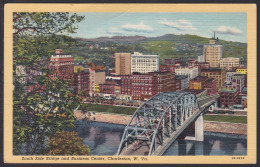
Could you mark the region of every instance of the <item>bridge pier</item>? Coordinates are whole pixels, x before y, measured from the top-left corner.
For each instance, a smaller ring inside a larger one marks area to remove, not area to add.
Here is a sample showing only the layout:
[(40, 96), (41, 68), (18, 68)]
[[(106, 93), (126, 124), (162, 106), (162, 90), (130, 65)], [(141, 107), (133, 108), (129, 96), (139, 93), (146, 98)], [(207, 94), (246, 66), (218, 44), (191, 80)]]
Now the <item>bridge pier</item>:
[(195, 124), (194, 130), (195, 134), (195, 136), (187, 136), (186, 135), (185, 140), (191, 140), (200, 141), (204, 141), (204, 131), (203, 124), (204, 120), (203, 118), (203, 114), (200, 114), (198, 118), (196, 119)]

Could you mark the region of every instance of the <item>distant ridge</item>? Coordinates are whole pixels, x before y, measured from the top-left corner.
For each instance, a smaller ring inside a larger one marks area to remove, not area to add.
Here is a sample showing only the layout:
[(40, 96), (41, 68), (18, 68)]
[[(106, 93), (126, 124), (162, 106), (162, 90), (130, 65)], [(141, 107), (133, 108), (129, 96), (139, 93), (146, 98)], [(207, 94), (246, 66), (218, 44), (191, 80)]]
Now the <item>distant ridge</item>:
[[(209, 38), (203, 37), (197, 35), (185, 34), (178, 35), (174, 34), (167, 34), (160, 36), (156, 37), (152, 37), (138, 36), (139, 35), (133, 36), (117, 36), (107, 37), (89, 38), (74, 38), (76, 39), (83, 42), (124, 42), (134, 43), (136, 42), (159, 41), (166, 41), (179, 42), (192, 43), (208, 43)], [(241, 42), (228, 41), (220, 39), (220, 41), (225, 42), (239, 43), (246, 44)]]
[(91, 38), (74, 38), (79, 40), (82, 41), (86, 41), (101, 42), (134, 42), (141, 41), (146, 39), (147, 38), (143, 36), (139, 36), (135, 35), (137, 36), (119, 36), (107, 37)]

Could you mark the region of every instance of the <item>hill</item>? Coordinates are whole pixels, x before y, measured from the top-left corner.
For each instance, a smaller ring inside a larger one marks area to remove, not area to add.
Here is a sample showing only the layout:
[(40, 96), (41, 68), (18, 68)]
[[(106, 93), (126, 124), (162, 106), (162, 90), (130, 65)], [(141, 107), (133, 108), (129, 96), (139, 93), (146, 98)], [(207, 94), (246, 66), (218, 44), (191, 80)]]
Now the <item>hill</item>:
[[(209, 39), (201, 36), (186, 34), (184, 35), (166, 34), (161, 36), (155, 37), (133, 36), (125, 36), (103, 37), (92, 39), (77, 38), (75, 39), (81, 43), (81, 47), (74, 48), (75, 60), (79, 62), (91, 61), (98, 64), (107, 65), (113, 68), (114, 64), (113, 56), (115, 52), (128, 52), (132, 53), (136, 51), (141, 52), (145, 54), (156, 54), (160, 55), (160, 60), (162, 63), (165, 58), (180, 58), (184, 59), (191, 58), (195, 58), (203, 54), (203, 45), (208, 43)], [(228, 41), (223, 40), (219, 39), (219, 44), (223, 45), (223, 57), (242, 57), (246, 58), (247, 54), (247, 44), (238, 42)]]

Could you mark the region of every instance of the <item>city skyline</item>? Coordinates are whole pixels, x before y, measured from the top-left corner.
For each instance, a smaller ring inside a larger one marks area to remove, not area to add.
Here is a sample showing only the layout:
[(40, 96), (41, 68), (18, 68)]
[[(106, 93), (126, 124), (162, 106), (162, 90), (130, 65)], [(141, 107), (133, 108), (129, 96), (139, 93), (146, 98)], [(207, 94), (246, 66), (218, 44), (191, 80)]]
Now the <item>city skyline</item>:
[(78, 24), (78, 29), (76, 33), (72, 34), (72, 37), (93, 38), (103, 37), (122, 36), (132, 36), (137, 35), (149, 37), (155, 37), (167, 34), (189, 34), (196, 35), (209, 38), (213, 36), (213, 32), (215, 32), (217, 37), (224, 40), (240, 42), (247, 43), (247, 17), (246, 13), (175, 13), (126, 13), (77, 13), (85, 18), (82, 22)]

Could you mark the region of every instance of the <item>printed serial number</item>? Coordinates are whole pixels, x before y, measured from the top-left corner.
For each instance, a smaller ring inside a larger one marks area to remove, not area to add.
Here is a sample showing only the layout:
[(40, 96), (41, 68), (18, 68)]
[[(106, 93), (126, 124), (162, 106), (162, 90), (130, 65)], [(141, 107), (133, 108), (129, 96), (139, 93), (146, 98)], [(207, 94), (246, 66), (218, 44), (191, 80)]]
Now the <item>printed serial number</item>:
[(232, 157), (232, 159), (245, 159), (245, 157)]

